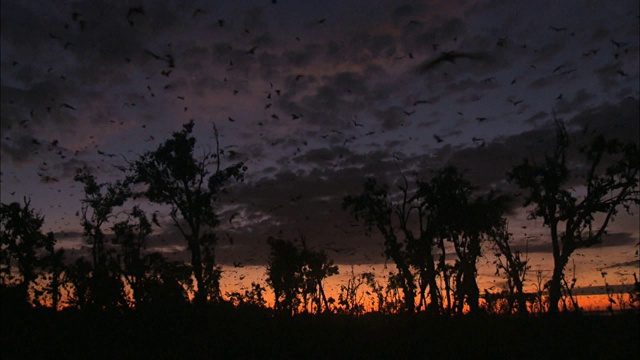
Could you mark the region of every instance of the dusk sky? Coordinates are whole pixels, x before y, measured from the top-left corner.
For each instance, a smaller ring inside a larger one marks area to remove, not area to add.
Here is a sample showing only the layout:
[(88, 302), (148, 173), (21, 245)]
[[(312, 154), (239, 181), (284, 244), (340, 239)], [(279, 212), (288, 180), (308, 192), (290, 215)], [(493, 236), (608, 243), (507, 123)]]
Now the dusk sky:
[[(25, 195), (45, 217), (45, 231), (55, 231), (58, 244), (77, 256), (87, 247), (76, 212), (81, 208), (82, 186), (72, 180), (77, 168), (88, 168), (102, 183), (122, 177), (118, 167), (155, 148), (193, 118), (200, 151), (214, 146), (212, 121), (218, 126), (225, 165), (245, 160), (248, 169), (244, 183), (231, 185), (218, 206), (221, 222), (217, 252), (221, 264), (265, 265), (268, 257), (267, 236), (280, 236), (291, 241), (303, 233), (310, 247), (324, 250), (347, 273), (351, 264), (370, 264), (381, 272), (383, 246), (379, 235), (365, 236), (364, 228), (340, 206), (345, 195), (358, 194), (367, 175), (393, 185), (404, 173), (411, 182), (428, 178), (442, 166), (455, 165), (480, 189), (516, 190), (506, 182), (506, 172), (527, 157), (539, 157), (553, 148), (555, 137), (553, 112), (565, 122), (571, 139), (577, 144), (598, 133), (627, 142), (639, 139), (639, 11), (637, 1), (269, 1), (2, 1), (1, 11), (1, 119), (2, 203), (21, 201)], [(631, 282), (638, 267), (638, 208), (631, 216), (621, 214), (611, 226), (603, 245), (573, 254), (579, 287), (604, 285), (599, 271), (609, 271), (609, 283)], [(509, 217), (509, 229), (520, 249), (527, 247), (533, 269), (552, 269), (551, 248), (541, 221), (527, 221), (521, 198), (515, 201)], [(156, 228), (148, 249), (187, 259), (186, 246), (164, 210), (162, 228)], [(502, 280), (494, 278), (493, 252), (488, 250), (480, 261), (480, 287), (499, 286)], [(222, 280), (243, 277), (242, 269), (228, 268)]]

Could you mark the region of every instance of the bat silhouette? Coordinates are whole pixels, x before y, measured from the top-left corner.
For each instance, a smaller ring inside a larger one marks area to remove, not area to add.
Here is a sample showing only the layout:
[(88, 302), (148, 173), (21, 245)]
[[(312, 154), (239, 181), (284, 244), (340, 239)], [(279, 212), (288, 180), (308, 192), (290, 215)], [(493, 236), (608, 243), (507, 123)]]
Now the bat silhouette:
[(461, 59), (465, 59), (483, 61), (488, 61), (489, 57), (486, 53), (478, 52), (466, 52), (448, 51), (442, 53), (435, 58), (425, 62), (418, 66), (418, 72), (424, 73), (433, 69), (437, 67), (446, 62), (450, 63), (455, 64), (457, 60)]

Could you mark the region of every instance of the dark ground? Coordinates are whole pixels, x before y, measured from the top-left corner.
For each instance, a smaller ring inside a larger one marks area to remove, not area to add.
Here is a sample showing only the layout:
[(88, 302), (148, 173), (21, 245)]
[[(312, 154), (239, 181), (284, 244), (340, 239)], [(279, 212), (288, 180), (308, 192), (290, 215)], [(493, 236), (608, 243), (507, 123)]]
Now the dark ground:
[(274, 317), (268, 312), (250, 308), (211, 307), (204, 309), (190, 309), (136, 312), (84, 312), (69, 310), (57, 313), (45, 310), (2, 311), (0, 345), (1, 359), (29, 359), (44, 358), (67, 359), (85, 358), (98, 359), (268, 359), (390, 359), (394, 358), (457, 359), (481, 358), (504, 359), (640, 359), (640, 318), (637, 312), (613, 315), (561, 314), (557, 317), (535, 316), (524, 318), (491, 316), (435, 318), (422, 314), (412, 315), (388, 315), (370, 314), (357, 318), (331, 314), (318, 316)]

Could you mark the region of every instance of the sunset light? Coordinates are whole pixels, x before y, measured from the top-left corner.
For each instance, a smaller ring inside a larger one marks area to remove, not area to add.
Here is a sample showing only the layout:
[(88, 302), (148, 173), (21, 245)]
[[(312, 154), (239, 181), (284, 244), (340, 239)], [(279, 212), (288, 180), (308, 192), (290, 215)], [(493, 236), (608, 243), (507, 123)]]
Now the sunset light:
[(639, 356), (640, 266), (640, 10), (636, 1), (452, 1), (438, 0), (322, 1), (264, 0), (228, 1), (31, 1), (3, 0), (1, 6), (0, 270), (1, 358), (454, 358), (635, 358)]

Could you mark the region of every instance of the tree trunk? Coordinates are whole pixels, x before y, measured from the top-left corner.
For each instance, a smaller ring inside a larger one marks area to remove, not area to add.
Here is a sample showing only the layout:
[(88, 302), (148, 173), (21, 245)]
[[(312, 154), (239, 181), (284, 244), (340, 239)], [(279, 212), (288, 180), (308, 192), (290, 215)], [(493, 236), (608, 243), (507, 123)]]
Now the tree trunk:
[(552, 278), (549, 284), (549, 313), (554, 314), (558, 313), (559, 309), (558, 304), (561, 299), (562, 295), (561, 290), (561, 283), (563, 275), (564, 269), (568, 261), (568, 257), (560, 255), (554, 261), (554, 266)]
[(400, 278), (402, 279), (401, 286), (403, 291), (404, 301), (404, 308), (406, 312), (413, 313), (415, 310), (415, 288), (414, 277), (408, 265), (401, 254), (397, 242), (392, 238), (387, 238), (386, 245), (386, 254), (394, 261), (399, 272)]
[(52, 299), (52, 308), (57, 311), (58, 310), (59, 298), (59, 285), (60, 287), (59, 275), (57, 271), (54, 271), (52, 277), (51, 291)]
[(426, 293), (426, 289), (428, 285), (428, 271), (423, 267), (421, 267), (420, 270), (419, 297), (420, 295), (419, 300), (418, 307), (417, 311), (421, 311), (423, 309), (427, 309)]
[(195, 303), (198, 305), (204, 305), (206, 302), (206, 290), (204, 289), (203, 272), (203, 268), (201, 254), (201, 250), (196, 236), (192, 234), (190, 241), (190, 248), (192, 257), (191, 261), (196, 284)]
[(467, 291), (467, 301), (469, 305), (471, 314), (477, 313), (479, 309), (479, 298), (480, 296), (478, 286), (476, 281), (475, 272), (475, 268), (467, 273), (465, 281), (466, 284), (465, 287)]
[(415, 310), (415, 286), (413, 277), (408, 267), (404, 266), (404, 269), (401, 270), (401, 275), (403, 280), (402, 284), (403, 292), (405, 300), (405, 310), (409, 313), (413, 313)]
[(526, 304), (526, 300), (525, 295), (523, 291), (523, 284), (519, 277), (517, 273), (516, 272), (516, 276), (512, 278), (513, 283), (516, 290), (516, 297), (518, 305), (518, 314), (523, 315), (527, 314), (528, 310)]
[(450, 316), (453, 307), (451, 299), (451, 283), (450, 285), (451, 278), (446, 262), (446, 253), (444, 244), (444, 240), (441, 240), (440, 249), (441, 247), (441, 253), (439, 261), (439, 265), (442, 272), (442, 276), (444, 283), (446, 304), (447, 308), (447, 312)]
[(559, 265), (555, 263), (552, 278), (549, 283), (549, 306), (548, 313), (555, 314), (559, 312), (558, 304), (561, 297), (561, 290), (560, 286), (561, 272), (558, 271)]
[(439, 314), (441, 309), (440, 299), (440, 295), (438, 289), (436, 280), (436, 276), (435, 263), (431, 254), (429, 254), (426, 260), (428, 281), (429, 289), (429, 293), (430, 301), (427, 308), (429, 312), (435, 314)]
[(558, 221), (554, 219), (550, 223), (551, 238), (552, 244), (552, 251), (554, 263), (552, 278), (549, 283), (549, 307), (548, 312), (552, 314), (558, 313), (558, 303), (561, 297), (561, 284), (560, 282), (564, 265), (561, 265), (561, 258), (560, 247), (557, 229)]
[(326, 295), (323, 289), (322, 283), (320, 280), (317, 282), (319, 293), (320, 291), (321, 298), (324, 305), (325, 310), (328, 310), (329, 308), (328, 301), (326, 297)]

